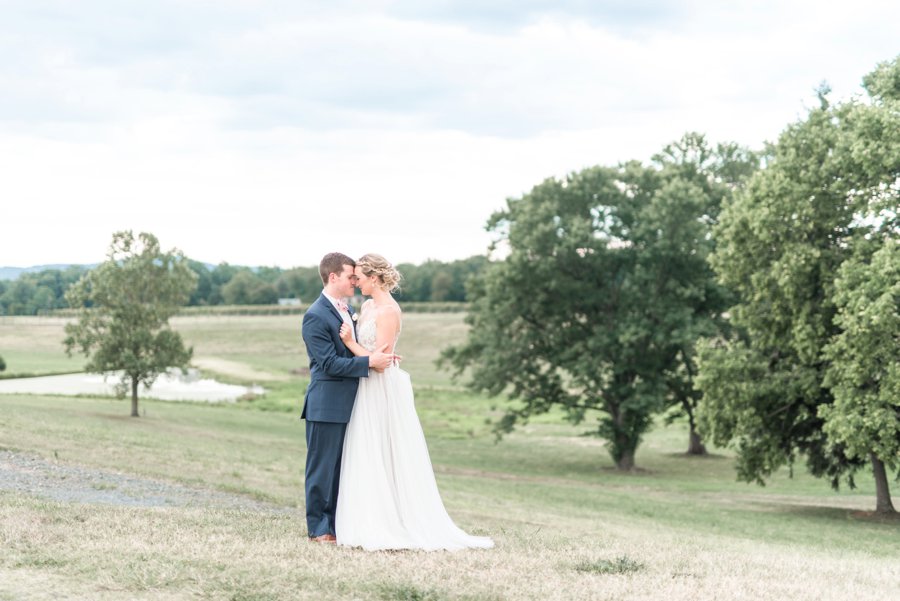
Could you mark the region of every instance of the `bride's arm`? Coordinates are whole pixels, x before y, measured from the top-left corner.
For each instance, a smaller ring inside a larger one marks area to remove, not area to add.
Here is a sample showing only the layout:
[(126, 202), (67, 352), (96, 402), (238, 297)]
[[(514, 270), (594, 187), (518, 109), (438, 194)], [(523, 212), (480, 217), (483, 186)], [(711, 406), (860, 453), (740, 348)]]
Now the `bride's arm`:
[(387, 344), (376, 347), (375, 352), (370, 352), (353, 340), (349, 325), (341, 324), (340, 335), (342, 340), (347, 347), (355, 356), (360, 357), (364, 356), (368, 357), (369, 368), (378, 372), (382, 372), (400, 358), (390, 353), (386, 353)]
[(372, 353), (363, 347), (357, 342), (353, 338), (350, 327), (345, 323), (340, 326), (340, 336), (346, 347), (357, 357), (364, 356), (370, 356)]

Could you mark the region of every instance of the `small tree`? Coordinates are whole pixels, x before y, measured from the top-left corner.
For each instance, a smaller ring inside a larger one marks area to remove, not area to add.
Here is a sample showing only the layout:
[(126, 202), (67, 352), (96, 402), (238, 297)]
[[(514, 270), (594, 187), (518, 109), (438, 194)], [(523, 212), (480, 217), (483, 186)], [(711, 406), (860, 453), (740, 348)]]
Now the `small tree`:
[(70, 306), (79, 309), (78, 322), (66, 325), (65, 347), (69, 356), (76, 347), (87, 356), (86, 370), (95, 373), (124, 372), (117, 388), (122, 395), (130, 387), (132, 404), (131, 416), (138, 417), (138, 390), (140, 383), (149, 386), (169, 367), (186, 367), (192, 355), (192, 349), (184, 347), (181, 337), (168, 326), (168, 319), (188, 300), (196, 282), (196, 277), (180, 251), (161, 252), (158, 240), (150, 233), (141, 233), (136, 240), (131, 231), (115, 233), (105, 262), (82, 277), (65, 295)]
[(4, 360), (1, 355), (0, 358), (0, 372), (5, 371), (6, 367), (6, 365)]

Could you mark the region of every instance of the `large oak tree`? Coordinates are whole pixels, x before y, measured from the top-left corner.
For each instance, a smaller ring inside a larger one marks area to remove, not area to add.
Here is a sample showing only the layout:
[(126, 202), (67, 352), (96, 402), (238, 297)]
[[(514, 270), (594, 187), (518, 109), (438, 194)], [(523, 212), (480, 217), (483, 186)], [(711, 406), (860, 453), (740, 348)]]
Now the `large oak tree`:
[(472, 387), (493, 394), (505, 393), (516, 401), (498, 424), (498, 432), (508, 432), (519, 422), (559, 405), (574, 424), (598, 415), (594, 433), (604, 438), (618, 469), (633, 469), (635, 452), (654, 415), (673, 402), (691, 411), (695, 397), (691, 382), (694, 365), (693, 350), (697, 337), (718, 331), (724, 298), (705, 259), (713, 244), (709, 234), (722, 199), (752, 163), (747, 153), (728, 145), (711, 151), (701, 136), (694, 134), (669, 147), (650, 166), (634, 162), (616, 167), (594, 167), (560, 179), (548, 179), (492, 217), (488, 227), (510, 251), (505, 260), (488, 266), (471, 288), (468, 341), (443, 353), (459, 372), (470, 367)]
[(879, 511), (891, 512), (885, 467), (900, 467), (900, 406), (895, 381), (900, 352), (897, 312), (897, 270), (889, 268), (899, 230), (897, 216), (900, 199), (900, 58), (883, 64), (864, 80), (869, 97), (831, 105), (826, 89), (820, 90), (820, 105), (784, 131), (772, 149), (768, 163), (724, 209), (715, 234), (719, 242), (711, 260), (722, 282), (738, 292), (740, 300), (730, 311), (741, 337), (712, 340), (701, 345), (701, 371), (697, 382), (703, 392), (702, 414), (703, 430), (719, 444), (733, 444), (738, 452), (738, 478), (762, 483), (776, 469), (803, 456), (813, 474), (829, 478), (835, 488), (844, 477), (853, 485), (853, 474), (870, 461), (876, 477)]

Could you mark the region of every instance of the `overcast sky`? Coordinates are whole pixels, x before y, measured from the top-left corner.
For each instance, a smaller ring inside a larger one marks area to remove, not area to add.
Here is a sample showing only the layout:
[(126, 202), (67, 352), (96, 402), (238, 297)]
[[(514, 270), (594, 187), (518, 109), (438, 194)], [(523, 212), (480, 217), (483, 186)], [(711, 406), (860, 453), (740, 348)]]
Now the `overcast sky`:
[(165, 248), (178, 247), (192, 258), (213, 263), (291, 266), (316, 264), (323, 254), (337, 249), (353, 256), (378, 251), (397, 263), (456, 259), (484, 253), (490, 240), (483, 227), (490, 214), (544, 179), (595, 165), (648, 157), (690, 129), (705, 133), (712, 142), (732, 140), (756, 148), (814, 106), (814, 89), (825, 79), (840, 99), (861, 93), (860, 79), (878, 63), (900, 54), (900, 2), (884, 0), (827, 1), (489, 0), (253, 1), (249, 0), (57, 1), (0, 1), (0, 266), (101, 262), (114, 230), (154, 232)]

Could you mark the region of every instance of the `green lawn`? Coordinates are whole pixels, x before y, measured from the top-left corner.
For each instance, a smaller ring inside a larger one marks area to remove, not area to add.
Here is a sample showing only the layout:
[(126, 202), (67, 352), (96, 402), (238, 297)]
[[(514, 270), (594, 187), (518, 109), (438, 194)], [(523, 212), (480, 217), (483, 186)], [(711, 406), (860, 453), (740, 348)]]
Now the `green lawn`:
[[(496, 444), (485, 419), (496, 416), (495, 401), (457, 389), (423, 357), (435, 357), (442, 343), (463, 335), (462, 315), (416, 315), (404, 324), (404, 365), (417, 383), (417, 404), (446, 506), (460, 527), (495, 538), (495, 550), (454, 553), (367, 553), (306, 543), (302, 511), (303, 427), (296, 410), (306, 379), (289, 371), (304, 364), (296, 317), (245, 317), (181, 318), (175, 322), (200, 356), (215, 357), (288, 379), (270, 381), (274, 399), (222, 406), (142, 401), (145, 417), (129, 419), (127, 402), (110, 399), (0, 395), (0, 448), (37, 455), (62, 464), (98, 468), (222, 491), (268, 502), (287, 511), (267, 513), (206, 507), (136, 508), (48, 501), (24, 492), (0, 492), (0, 599), (308, 599), (887, 599), (900, 581), (900, 523), (874, 520), (866, 512), (875, 506), (872, 479), (860, 476), (858, 490), (836, 492), (798, 468), (793, 479), (782, 469), (765, 488), (736, 482), (730, 453), (721, 449), (705, 459), (684, 457), (687, 435), (683, 424), (653, 430), (639, 449), (637, 474), (615, 472), (601, 442), (551, 415), (535, 421)], [(0, 324), (0, 345), (11, 339), (7, 320)], [(279, 411), (256, 411), (258, 405)]]
[(67, 357), (62, 342), (65, 335), (63, 330), (66, 320), (57, 318), (29, 317), (0, 317), (0, 355), (4, 358), (7, 368), (2, 374), (7, 376), (75, 372), (80, 371), (85, 362), (79, 357)]

